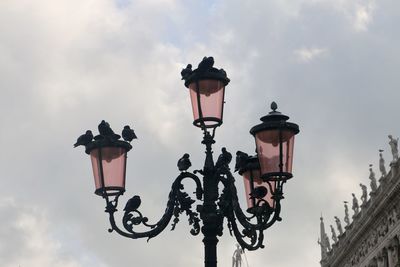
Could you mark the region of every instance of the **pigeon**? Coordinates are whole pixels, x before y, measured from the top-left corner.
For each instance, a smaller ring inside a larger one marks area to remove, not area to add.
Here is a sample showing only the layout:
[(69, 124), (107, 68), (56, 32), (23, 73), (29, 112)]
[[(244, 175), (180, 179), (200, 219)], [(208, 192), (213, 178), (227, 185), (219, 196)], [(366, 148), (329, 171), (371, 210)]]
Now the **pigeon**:
[(232, 159), (232, 157), (231, 153), (227, 151), (225, 147), (224, 146), (221, 150), (222, 152), (218, 158), (218, 159), (215, 165), (217, 166), (215, 167), (221, 167), (223, 165), (229, 165)]
[(141, 201), (140, 196), (135, 195), (135, 196), (128, 200), (124, 209), (124, 210), (126, 213), (134, 211), (138, 209), (141, 203)]
[(249, 193), (250, 197), (251, 198), (256, 199), (260, 199), (264, 198), (267, 194), (268, 193), (268, 189), (266, 187), (262, 186), (258, 186), (257, 188), (256, 186), (250, 194)]
[(100, 124), (99, 123), (98, 128), (100, 135), (105, 136), (110, 136), (110, 137), (114, 135), (115, 134), (108, 123), (103, 120), (102, 120)]
[(130, 142), (134, 139), (137, 139), (137, 137), (133, 129), (130, 128), (130, 126), (126, 125), (123, 130), (122, 132), (122, 136), (124, 140)]
[(187, 170), (191, 165), (190, 159), (189, 158), (189, 154), (185, 153), (178, 161), (177, 165), (179, 170), (180, 171), (182, 172)]
[(248, 157), (248, 154), (241, 151), (237, 151), (236, 154), (236, 160), (235, 169), (234, 171), (236, 172), (242, 168), (243, 168), (245, 164)]
[(192, 65), (190, 64), (188, 64), (186, 68), (184, 68), (181, 72), (182, 80), (186, 80), (188, 77), (189, 76), (191, 75), (193, 71), (192, 70)]
[(121, 136), (117, 134), (115, 134), (113, 130), (111, 128), (108, 122), (105, 122), (103, 119), (99, 125), (98, 124), (98, 128), (100, 135), (101, 136), (96, 136), (95, 139), (103, 139), (103, 137), (113, 140), (118, 140)]
[(204, 57), (202, 61), (199, 63), (198, 67), (198, 71), (200, 72), (204, 72), (212, 68), (214, 64), (214, 58), (212, 57)]
[(84, 146), (91, 142), (93, 138), (93, 135), (91, 131), (89, 130), (87, 130), (86, 133), (80, 136), (79, 137), (74, 145), (74, 147), (76, 147), (82, 145)]

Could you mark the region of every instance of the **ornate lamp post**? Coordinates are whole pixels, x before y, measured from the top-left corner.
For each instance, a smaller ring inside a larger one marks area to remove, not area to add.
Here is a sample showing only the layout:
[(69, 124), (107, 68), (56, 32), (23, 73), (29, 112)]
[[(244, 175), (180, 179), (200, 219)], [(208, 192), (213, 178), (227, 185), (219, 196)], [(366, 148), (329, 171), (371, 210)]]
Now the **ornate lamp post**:
[[(272, 112), (261, 118), (262, 123), (253, 127), (250, 131), (255, 137), (257, 156), (249, 156), (241, 151), (237, 152), (235, 169), (243, 176), (248, 207), (247, 214), (240, 208), (233, 175), (229, 167), (232, 156), (224, 147), (215, 164), (213, 157), (212, 146), (215, 142), (214, 138), (216, 128), (222, 124), (225, 86), (229, 83), (225, 70), (213, 68), (214, 62), (213, 57), (205, 57), (194, 71), (190, 63), (181, 73), (185, 86), (189, 88), (194, 118), (193, 124), (202, 129), (204, 136), (202, 142), (205, 146), (206, 154), (204, 165), (201, 170), (188, 171), (191, 164), (187, 153), (178, 162), (178, 167), (181, 172), (172, 184), (165, 212), (159, 221), (153, 224), (139, 211), (141, 200), (139, 196), (132, 197), (126, 204), (122, 221), (123, 229), (118, 226), (115, 219), (119, 197), (125, 192), (125, 174), (127, 153), (133, 147), (129, 144), (136, 136), (129, 126), (125, 126), (122, 137), (114, 133), (107, 122), (102, 121), (99, 126), (99, 135), (94, 137), (90, 131), (80, 137), (75, 145), (84, 145), (91, 158), (96, 188), (95, 193), (102, 196), (106, 201), (106, 207), (111, 227), (108, 232), (116, 232), (123, 236), (134, 239), (155, 237), (167, 227), (173, 216), (172, 231), (178, 222), (180, 214), (185, 212), (192, 227), (190, 234), (196, 235), (202, 232), (205, 251), (205, 267), (217, 267), (217, 250), (218, 236), (223, 235), (223, 226), (225, 220), (230, 233), (234, 236), (243, 249), (254, 250), (263, 247), (264, 231), (280, 220), (281, 200), (283, 196), (283, 184), (292, 176), (293, 144), (295, 135), (300, 131), (296, 124), (287, 122), (289, 117), (278, 112), (276, 102), (271, 104)], [(190, 178), (196, 185), (195, 198), (203, 203), (194, 210), (191, 205), (195, 202), (185, 191), (182, 181)], [(140, 232), (133, 229), (139, 225), (147, 227), (148, 231)], [(218, 189), (221, 184), (223, 188), (221, 195)]]

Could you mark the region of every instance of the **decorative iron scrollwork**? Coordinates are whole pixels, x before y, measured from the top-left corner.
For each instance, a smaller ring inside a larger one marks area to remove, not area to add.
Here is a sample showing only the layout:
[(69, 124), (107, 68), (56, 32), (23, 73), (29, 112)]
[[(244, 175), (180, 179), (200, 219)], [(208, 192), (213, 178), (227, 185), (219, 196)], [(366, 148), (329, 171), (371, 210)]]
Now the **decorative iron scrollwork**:
[[(210, 231), (221, 237), (225, 218), (230, 233), (238, 242), (243, 249), (254, 250), (263, 247), (264, 231), (276, 222), (281, 220), (280, 215), (280, 201), (283, 197), (282, 190), (283, 182), (276, 182), (275, 188), (268, 181), (268, 188), (262, 190), (271, 190), (274, 201), (274, 208), (262, 198), (267, 192), (253, 192), (253, 194), (260, 194), (260, 196), (253, 195), (257, 200), (252, 208), (251, 213), (243, 211), (240, 206), (235, 185), (235, 179), (229, 167), (232, 155), (223, 148), (217, 164), (213, 165), (211, 145), (214, 141), (211, 135), (206, 134), (203, 143), (207, 146), (205, 166), (202, 170), (197, 170), (192, 173), (181, 167), (181, 173), (175, 180), (172, 186), (164, 214), (159, 221), (151, 225), (148, 218), (139, 211), (141, 200), (139, 196), (135, 196), (129, 199), (125, 207), (122, 222), (124, 230), (119, 229), (116, 224), (114, 215), (117, 211), (118, 195), (112, 200), (106, 198), (107, 204), (106, 210), (109, 214), (111, 227), (110, 232), (115, 231), (124, 236), (135, 239), (140, 238), (150, 239), (158, 235), (171, 223), (171, 231), (176, 228), (182, 214), (186, 215), (191, 228), (190, 233), (197, 236), (201, 230), (200, 222), (206, 220), (214, 222), (212, 227), (204, 228), (203, 232), (207, 235)], [(196, 185), (195, 200), (186, 192), (182, 182), (186, 178), (194, 181)], [(202, 200), (204, 193), (203, 186), (207, 187), (209, 199), (215, 200), (216, 207), (210, 206), (210, 202), (205, 202), (201, 205), (197, 205), (196, 210), (193, 206), (197, 200)], [(141, 225), (151, 230), (141, 232), (134, 230)], [(222, 193), (217, 192), (219, 183), (223, 186)], [(203, 185), (196, 174), (203, 176)]]
[[(116, 208), (118, 201), (118, 197), (111, 201), (106, 198), (107, 206), (106, 210), (109, 214), (111, 227), (110, 232), (115, 231), (124, 236), (135, 239), (138, 238), (148, 238), (148, 240), (156, 236), (164, 230), (174, 216), (171, 230), (174, 230), (179, 220), (179, 215), (184, 212), (185, 212), (189, 219), (189, 223), (192, 227), (190, 233), (196, 235), (200, 233), (199, 214), (196, 212), (192, 211), (192, 205), (195, 201), (186, 193), (182, 191), (184, 188), (182, 180), (189, 178), (196, 183), (196, 199), (201, 200), (203, 192), (199, 178), (194, 174), (187, 172), (182, 172), (175, 180), (173, 184), (169, 195), (166, 209), (164, 214), (158, 222), (154, 224), (148, 224), (149, 219), (142, 214), (138, 209), (139, 209), (141, 201), (139, 196), (135, 196), (128, 201), (124, 210), (125, 210), (122, 221), (124, 228), (126, 232), (122, 230), (116, 225), (114, 213), (118, 210)], [(135, 232), (134, 227), (141, 225), (151, 229), (149, 231), (141, 232)]]

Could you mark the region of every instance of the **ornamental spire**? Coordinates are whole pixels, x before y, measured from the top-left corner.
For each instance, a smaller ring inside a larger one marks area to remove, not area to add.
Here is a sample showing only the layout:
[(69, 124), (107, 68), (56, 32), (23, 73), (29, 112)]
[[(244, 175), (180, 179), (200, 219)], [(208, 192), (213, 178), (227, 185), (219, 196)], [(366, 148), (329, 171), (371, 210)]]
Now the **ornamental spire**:
[(325, 231), (325, 228), (323, 218), (321, 213), (320, 222), (320, 237), (318, 241), (318, 242), (321, 248), (321, 258), (322, 260), (326, 258), (327, 256), (328, 251), (331, 250), (329, 239), (329, 238)]

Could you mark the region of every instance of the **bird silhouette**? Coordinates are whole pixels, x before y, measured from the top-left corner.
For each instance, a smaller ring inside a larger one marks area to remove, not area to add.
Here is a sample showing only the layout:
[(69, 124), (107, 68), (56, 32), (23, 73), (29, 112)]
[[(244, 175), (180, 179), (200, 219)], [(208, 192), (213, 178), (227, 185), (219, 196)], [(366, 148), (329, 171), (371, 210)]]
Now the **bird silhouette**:
[(98, 129), (100, 134), (100, 138), (96, 136), (95, 139), (101, 139), (101, 137), (103, 137), (114, 140), (118, 140), (120, 137), (120, 135), (114, 133), (114, 132), (111, 128), (108, 122), (102, 120), (100, 124), (98, 125)]
[(111, 128), (108, 122), (107, 122), (103, 120), (102, 120), (100, 124), (99, 123), (98, 128), (100, 135), (105, 136), (111, 136), (115, 134)]
[(178, 169), (182, 172), (187, 170), (191, 165), (190, 159), (189, 158), (189, 154), (185, 153), (178, 161), (177, 164)]
[(245, 166), (247, 158), (248, 158), (248, 154), (241, 151), (237, 151), (236, 153), (236, 157), (235, 170), (234, 170), (235, 172), (239, 170)]
[(130, 142), (134, 139), (137, 139), (137, 137), (133, 129), (129, 128), (131, 127), (127, 125), (125, 126), (124, 127), (124, 128), (122, 132), (122, 136), (124, 140)]
[(261, 199), (263, 198), (267, 195), (268, 191), (268, 189), (264, 186), (258, 186), (257, 188), (256, 186), (250, 194), (249, 193), (251, 199), (252, 198), (257, 199)]
[(74, 143), (74, 147), (81, 146), (79, 145), (84, 145), (84, 146), (91, 142), (93, 138), (93, 135), (91, 131), (89, 130), (87, 130), (86, 133), (78, 137), (78, 138), (75, 144)]
[(139, 207), (141, 203), (141, 201), (140, 196), (135, 195), (135, 196), (128, 200), (125, 206), (124, 210), (126, 213), (137, 210)]
[(184, 68), (181, 72), (182, 80), (186, 80), (188, 77), (189, 76), (191, 75), (193, 71), (192, 70), (192, 65), (190, 64), (188, 64), (186, 68)]
[(199, 63), (198, 67), (198, 71), (200, 72), (204, 72), (212, 68), (214, 64), (214, 58), (212, 57), (204, 57), (202, 61)]
[(231, 153), (227, 151), (225, 147), (222, 147), (221, 152), (222, 152), (219, 156), (215, 165), (217, 166), (215, 167), (220, 167), (224, 165), (228, 166), (232, 159), (232, 155)]

